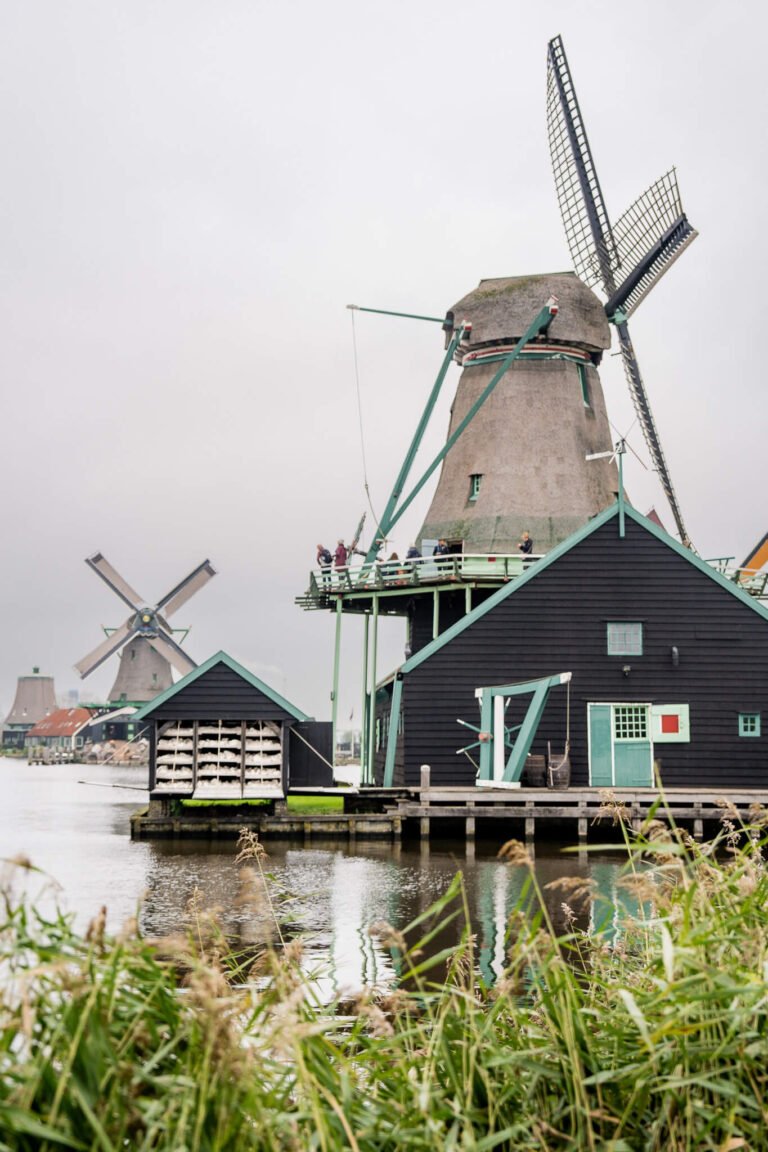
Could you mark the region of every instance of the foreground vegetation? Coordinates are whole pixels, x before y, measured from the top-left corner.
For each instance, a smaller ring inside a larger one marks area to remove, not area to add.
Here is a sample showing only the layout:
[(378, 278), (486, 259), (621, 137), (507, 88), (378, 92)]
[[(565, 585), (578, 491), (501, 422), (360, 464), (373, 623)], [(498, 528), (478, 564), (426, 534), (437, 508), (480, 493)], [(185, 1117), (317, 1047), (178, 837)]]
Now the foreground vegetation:
[[(443, 899), (402, 933), (384, 923), (370, 929), (391, 951), (402, 980), (392, 991), (365, 991), (353, 1003), (322, 1005), (301, 967), (299, 943), (281, 940), (279, 915), (272, 922), (281, 946), (232, 956), (214, 917), (194, 906), (186, 936), (148, 941), (130, 924), (115, 938), (105, 936), (103, 915), (80, 937), (63, 916), (46, 917), (6, 891), (0, 942), (0, 1149), (55, 1149), (271, 1150), (489, 1150), (496, 1149), (728, 1150), (768, 1148), (768, 881), (762, 855), (761, 813), (750, 830), (739, 828), (726, 810), (723, 834), (705, 847), (653, 820), (627, 843), (626, 897), (635, 914), (607, 909), (603, 928), (581, 928), (592, 897), (584, 880), (560, 881), (561, 892), (541, 893), (525, 847), (512, 841), (501, 851), (510, 866), (528, 870), (521, 903), (510, 918), (506, 972), (492, 989), (481, 984), (460, 876)], [(241, 900), (259, 917), (274, 915), (261, 847), (247, 834), (241, 844)], [(556, 935), (546, 907), (561, 899), (570, 931)], [(457, 947), (435, 951), (437, 938), (452, 918), (461, 940)]]

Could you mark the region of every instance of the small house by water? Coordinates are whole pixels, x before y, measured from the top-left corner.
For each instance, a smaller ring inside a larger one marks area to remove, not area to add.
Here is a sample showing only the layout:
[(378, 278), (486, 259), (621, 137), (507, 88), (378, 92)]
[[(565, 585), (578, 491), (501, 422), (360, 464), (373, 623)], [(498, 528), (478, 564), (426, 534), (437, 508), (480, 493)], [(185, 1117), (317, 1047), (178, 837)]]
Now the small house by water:
[(134, 722), (148, 724), (151, 798), (186, 797), (215, 800), (224, 799), (283, 798), (290, 784), (297, 786), (323, 786), (332, 784), (331, 723), (316, 722), (224, 652), (219, 652), (135, 713)]

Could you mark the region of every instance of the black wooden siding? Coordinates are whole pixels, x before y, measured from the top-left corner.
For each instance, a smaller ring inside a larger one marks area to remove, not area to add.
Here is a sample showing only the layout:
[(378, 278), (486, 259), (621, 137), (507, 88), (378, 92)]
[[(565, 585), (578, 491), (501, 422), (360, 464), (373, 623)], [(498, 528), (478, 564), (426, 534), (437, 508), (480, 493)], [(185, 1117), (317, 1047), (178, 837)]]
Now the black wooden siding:
[(160, 722), (178, 719), (218, 720), (229, 721), (247, 720), (296, 721), (293, 715), (239, 675), (224, 663), (214, 665), (205, 673), (153, 710), (151, 719)]
[(333, 786), (332, 723), (328, 721), (311, 721), (297, 724), (291, 729), (288, 743), (290, 762), (290, 786), (295, 787), (329, 787)]
[[(477, 687), (521, 681), (571, 671), (571, 742), (574, 786), (588, 784), (587, 702), (689, 704), (692, 741), (687, 744), (657, 743), (653, 748), (666, 786), (768, 787), (768, 622), (631, 519), (627, 518), (625, 539), (619, 539), (617, 518), (610, 520), (486, 614), (404, 679), (403, 703), (405, 711), (405, 783), (417, 784), (421, 763), (431, 764), (435, 782), (464, 786), (474, 782), (474, 767), (456, 751), (472, 737), (456, 723), (457, 717), (479, 725), (479, 708), (473, 692)], [(643, 656), (637, 657), (606, 655), (606, 624), (610, 620), (643, 621)], [(561, 748), (566, 729), (566, 688), (553, 689), (532, 752), (545, 753), (548, 739)], [(742, 738), (738, 734), (738, 713), (763, 712), (761, 738)], [(415, 604), (414, 638), (431, 626), (431, 606)], [(519, 722), (524, 704), (512, 701), (507, 723)], [(671, 646), (679, 648), (679, 667), (672, 666)], [(623, 676), (623, 665), (631, 665), (629, 676)]]

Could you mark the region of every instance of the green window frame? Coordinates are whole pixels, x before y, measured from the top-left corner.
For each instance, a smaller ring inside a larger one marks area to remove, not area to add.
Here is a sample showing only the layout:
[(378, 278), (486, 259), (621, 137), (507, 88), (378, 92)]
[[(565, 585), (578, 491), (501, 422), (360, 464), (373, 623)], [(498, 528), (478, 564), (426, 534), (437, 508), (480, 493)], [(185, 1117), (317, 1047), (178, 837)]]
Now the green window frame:
[(614, 727), (614, 738), (618, 741), (627, 741), (648, 740), (648, 708), (644, 705), (614, 705), (613, 713)]
[(477, 500), (479, 496), (483, 474), (470, 474), (470, 486), (469, 499), (471, 503)]
[(761, 737), (761, 713), (739, 713), (738, 720), (738, 733), (740, 737)]
[(607, 626), (607, 654), (614, 656), (643, 656), (643, 622), (619, 621), (608, 621)]

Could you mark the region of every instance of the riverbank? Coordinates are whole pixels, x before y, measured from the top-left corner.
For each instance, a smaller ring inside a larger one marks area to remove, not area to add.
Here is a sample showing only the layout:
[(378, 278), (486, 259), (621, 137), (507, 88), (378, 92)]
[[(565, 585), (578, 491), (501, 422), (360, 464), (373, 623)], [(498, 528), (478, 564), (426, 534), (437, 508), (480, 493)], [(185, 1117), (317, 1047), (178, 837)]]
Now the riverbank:
[[(478, 962), (480, 945), (460, 877), (408, 926), (379, 920), (367, 932), (390, 957), (390, 980), (372, 982), (356, 996), (320, 1002), (300, 962), (300, 946), (283, 935), (283, 909), (256, 841), (242, 843), (239, 891), (244, 907), (271, 909), (274, 947), (262, 937), (233, 953), (216, 915), (198, 900), (184, 934), (151, 942), (130, 928), (113, 939), (98, 916), (82, 936), (63, 920), (38, 919), (27, 905), (9, 900), (0, 934), (0, 961), (10, 978), (0, 1017), (0, 1115), (6, 1147), (25, 1152), (52, 1147), (189, 1149), (193, 1152), (282, 1152), (287, 1148), (354, 1149), (358, 1152), (443, 1152), (448, 1149), (578, 1152), (588, 1148), (654, 1152), (765, 1148), (765, 1068), (768, 1061), (768, 885), (760, 826), (746, 834), (729, 810), (718, 843), (703, 845), (652, 820), (628, 844), (623, 888), (634, 910), (609, 905), (584, 928), (578, 928), (579, 909), (593, 898), (588, 884), (562, 881), (556, 886), (566, 911), (564, 927), (554, 922), (532, 858), (518, 841), (503, 847), (500, 864), (519, 879), (519, 895), (504, 933), (504, 969), (493, 985), (484, 979)], [(459, 943), (435, 953), (432, 944), (458, 922)]]

